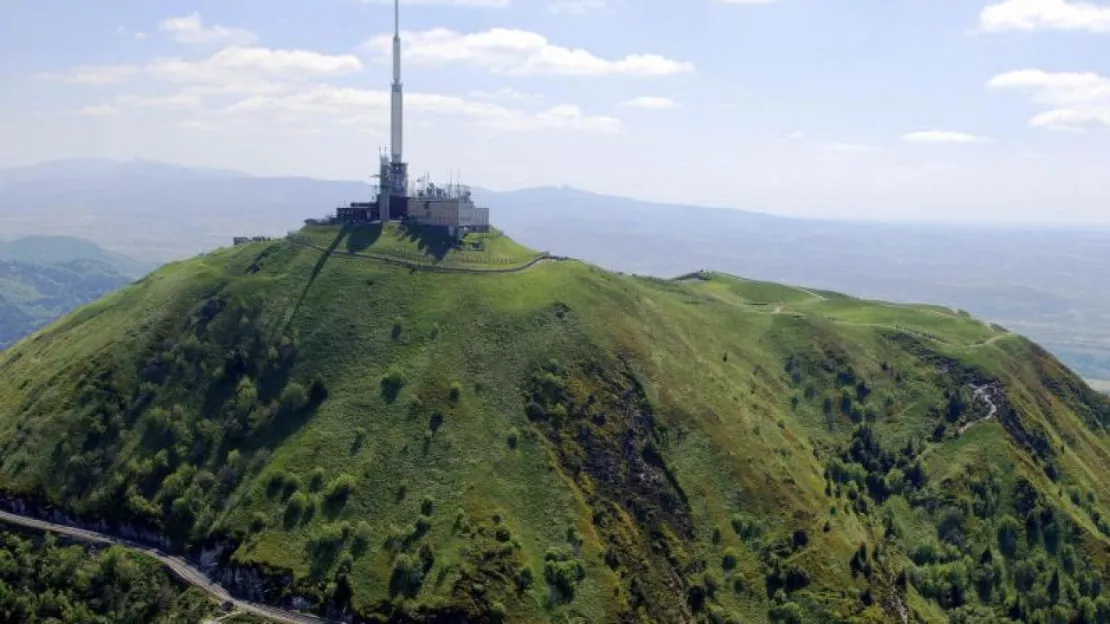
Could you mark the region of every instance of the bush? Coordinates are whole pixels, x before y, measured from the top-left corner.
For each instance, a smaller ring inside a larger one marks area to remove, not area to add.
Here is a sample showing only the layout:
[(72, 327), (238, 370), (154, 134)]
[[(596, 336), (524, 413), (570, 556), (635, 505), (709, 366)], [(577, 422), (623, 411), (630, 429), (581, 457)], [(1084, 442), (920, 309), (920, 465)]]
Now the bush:
[(514, 426), (508, 433), (507, 438), (507, 442), (508, 446), (512, 449), (516, 449), (518, 445), (519, 441), (519, 432)]
[(549, 549), (545, 556), (544, 573), (544, 579), (567, 599), (573, 598), (576, 587), (585, 577), (585, 571), (581, 563), (562, 550), (554, 549)]
[(365, 521), (361, 521), (354, 530), (354, 538), (351, 548), (352, 554), (356, 557), (360, 557), (367, 553), (371, 543), (372, 535), (370, 525)]
[(725, 550), (722, 560), (722, 569), (730, 571), (736, 568), (738, 562), (736, 554), (733, 549), (730, 548)]
[(461, 397), (462, 387), (459, 382), (453, 382), (449, 389), (449, 400), (453, 403), (458, 403)]
[(777, 624), (802, 624), (805, 620), (805, 614), (802, 608), (798, 604), (791, 602), (785, 602), (784, 604), (778, 605), (771, 609), (769, 614), (771, 621)]
[(1017, 555), (1021, 530), (1021, 525), (1012, 516), (1006, 515), (999, 520), (997, 528), (997, 537), (999, 548), (1006, 557), (1012, 558)]
[(403, 594), (411, 597), (418, 593), (424, 577), (424, 571), (420, 560), (407, 554), (401, 553), (395, 560), (390, 585), (392, 594)]
[(301, 492), (295, 492), (290, 497), (287, 504), (284, 516), (287, 525), (296, 525), (305, 514), (311, 504), (307, 496)]
[(303, 386), (295, 382), (291, 382), (283, 389), (279, 400), (282, 410), (288, 413), (294, 413), (299, 411), (308, 405), (308, 392)]
[(284, 474), (284, 481), (283, 490), (284, 494), (287, 498), (300, 489), (301, 485), (300, 479), (296, 475), (288, 474)]
[(356, 487), (356, 481), (354, 477), (348, 474), (341, 474), (329, 483), (325, 492), (325, 498), (330, 502), (345, 502)]
[(326, 476), (323, 468), (318, 467), (311, 472), (309, 479), (309, 490), (313, 492), (319, 492), (323, 486), (325, 477)]
[(433, 514), (434, 508), (434, 500), (431, 496), (426, 496), (422, 498), (421, 507), (421, 512), (423, 515), (430, 516)]
[(399, 367), (395, 366), (391, 366), (381, 380), (381, 389), (383, 397), (390, 402), (394, 401), (400, 393), (406, 383), (406, 379), (403, 370)]

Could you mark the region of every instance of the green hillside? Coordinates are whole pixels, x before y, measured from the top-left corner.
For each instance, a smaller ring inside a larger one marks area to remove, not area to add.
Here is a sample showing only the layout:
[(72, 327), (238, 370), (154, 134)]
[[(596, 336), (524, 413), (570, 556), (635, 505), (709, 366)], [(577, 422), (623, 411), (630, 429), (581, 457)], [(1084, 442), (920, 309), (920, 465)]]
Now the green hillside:
[[(468, 239), (459, 249), (415, 232), (310, 228), (290, 241), (248, 244), (171, 264), (0, 353), (0, 486), (9, 494), (48, 502), (85, 517), (146, 524), (190, 545), (234, 541), (231, 563), (293, 578), (283, 591), (375, 620), (827, 622), (970, 621), (1106, 621), (1110, 616), (1110, 483), (1110, 404), (1036, 345), (947, 308), (893, 305), (707, 273), (671, 281), (615, 275), (580, 262), (544, 261), (519, 272), (479, 272), (522, 265), (537, 255), (496, 234)], [(424, 271), (414, 265), (450, 266), (475, 273)], [(415, 266), (382, 263), (387, 255)]]

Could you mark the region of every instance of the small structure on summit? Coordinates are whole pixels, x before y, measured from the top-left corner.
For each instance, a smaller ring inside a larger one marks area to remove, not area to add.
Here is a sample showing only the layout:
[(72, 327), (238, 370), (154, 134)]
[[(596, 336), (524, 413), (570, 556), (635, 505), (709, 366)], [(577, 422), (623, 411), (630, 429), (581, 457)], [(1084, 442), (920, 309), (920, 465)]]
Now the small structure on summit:
[[(327, 219), (325, 223), (353, 224), (398, 220), (429, 227), (445, 228), (452, 236), (460, 237), (469, 232), (488, 232), (490, 227), (489, 209), (475, 204), (469, 187), (459, 184), (435, 185), (426, 177), (420, 179), (416, 185), (409, 185), (408, 165), (403, 159), (403, 88), (401, 80), (401, 44), (399, 24), (399, 0), (395, 0), (395, 34), (393, 40), (393, 81), (391, 87), (391, 144), (389, 154), (381, 154), (374, 199), (369, 202), (353, 202), (346, 206), (337, 208), (334, 216)], [(321, 223), (310, 219), (307, 223)]]

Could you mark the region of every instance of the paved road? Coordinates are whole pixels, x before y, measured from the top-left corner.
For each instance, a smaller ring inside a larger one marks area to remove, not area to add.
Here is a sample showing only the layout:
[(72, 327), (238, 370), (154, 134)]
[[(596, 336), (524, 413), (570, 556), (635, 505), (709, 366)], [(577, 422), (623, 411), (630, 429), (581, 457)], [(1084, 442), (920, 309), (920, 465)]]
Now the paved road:
[(240, 610), (278, 622), (289, 624), (327, 624), (331, 621), (312, 616), (279, 609), (265, 605), (242, 600), (232, 597), (225, 588), (214, 582), (184, 559), (180, 557), (167, 554), (155, 548), (139, 545), (125, 540), (78, 528), (56, 524), (37, 519), (0, 511), (0, 521), (38, 530), (56, 533), (90, 543), (118, 545), (127, 547), (159, 561), (185, 582), (203, 590), (221, 603), (229, 602)]

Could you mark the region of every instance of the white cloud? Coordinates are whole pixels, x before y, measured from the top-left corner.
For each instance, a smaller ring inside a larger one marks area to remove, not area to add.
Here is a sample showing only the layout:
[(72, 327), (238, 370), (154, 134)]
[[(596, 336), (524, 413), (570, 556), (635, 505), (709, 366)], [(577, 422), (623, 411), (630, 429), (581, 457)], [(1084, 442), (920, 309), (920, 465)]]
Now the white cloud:
[[(348, 125), (383, 125), (387, 123), (391, 95), (386, 91), (375, 91), (320, 85), (310, 89), (277, 96), (254, 96), (240, 101), (224, 109), (223, 115), (253, 117), (268, 115), (288, 123), (306, 122), (317, 123), (324, 119), (345, 120)], [(470, 100), (455, 96), (424, 93), (411, 93), (406, 95), (406, 111), (416, 122), (429, 117), (461, 117), (482, 126), (506, 130), (520, 131), (554, 129), (612, 133), (621, 131), (621, 122), (613, 117), (587, 115), (576, 106), (566, 104), (531, 113), (486, 102)]]
[(122, 95), (116, 101), (121, 105), (131, 107), (170, 110), (193, 109), (201, 107), (203, 102), (202, 96), (196, 93), (183, 92), (173, 95), (155, 96)]
[(148, 38), (148, 34), (144, 32), (137, 32), (133, 35), (136, 40), (145, 40)]
[(987, 32), (1053, 30), (1083, 30), (1093, 32), (1110, 32), (1110, 6), (1081, 1), (1071, 2), (1064, 0), (1004, 0), (985, 7), (980, 14), (980, 30)]
[(362, 70), (362, 62), (354, 55), (328, 55), (308, 50), (291, 50), (236, 46), (224, 49), (204, 59), (194, 61), (177, 58), (158, 58), (144, 65), (79, 66), (61, 74), (47, 74), (42, 77), (82, 84), (99, 85), (118, 84), (135, 77), (144, 76), (175, 83), (201, 85), (227, 92), (275, 91), (274, 81), (291, 82), (324, 76), (335, 76), (356, 73)]
[(215, 43), (241, 45), (248, 45), (257, 40), (257, 35), (250, 31), (236, 28), (231, 28), (220, 25), (206, 26), (198, 12), (187, 16), (169, 18), (158, 23), (158, 29), (163, 32), (171, 33), (178, 42), (189, 44), (204, 44)]
[[(693, 64), (674, 60), (655, 54), (633, 54), (617, 59), (605, 59), (581, 48), (567, 48), (553, 44), (538, 33), (515, 29), (497, 28), (473, 34), (462, 34), (446, 29), (438, 28), (432, 30), (403, 34), (406, 62), (421, 65), (439, 65), (463, 63), (501, 74), (522, 75), (552, 74), (557, 75), (592, 76), (622, 75), (635, 76), (661, 76), (693, 71)], [(392, 35), (380, 35), (367, 42), (366, 47), (383, 57), (390, 54)]]
[(92, 106), (86, 106), (75, 112), (80, 116), (97, 117), (115, 116), (123, 112), (119, 108), (109, 105), (96, 105)]
[(1051, 108), (1035, 116), (1030, 121), (1030, 126), (1064, 130), (1078, 130), (1085, 126), (1098, 125), (1110, 126), (1110, 78), (1091, 72), (1048, 72), (1037, 69), (1023, 69), (998, 75), (990, 79), (986, 85), (990, 88), (1024, 89), (1032, 91), (1034, 101)]
[(79, 84), (103, 86), (121, 83), (140, 72), (140, 68), (128, 65), (102, 65), (98, 66), (77, 66), (63, 73), (50, 73), (40, 74), (40, 78), (51, 80), (57, 80)]
[(723, 4), (745, 4), (749, 5), (762, 4), (770, 4), (775, 3), (781, 0), (719, 0), (717, 1)]
[(901, 137), (901, 141), (917, 143), (976, 143), (989, 142), (993, 140), (988, 137), (961, 132), (940, 130), (926, 130), (911, 132), (906, 134)]
[(473, 99), (488, 100), (515, 101), (524, 100), (533, 98), (534, 96), (511, 87), (503, 87), (493, 91), (478, 90), (472, 91), (467, 96)]
[(307, 50), (262, 48), (256, 47), (228, 47), (201, 61), (187, 61), (175, 58), (158, 59), (147, 65), (146, 72), (158, 77), (179, 82), (228, 82), (244, 76), (267, 77), (284, 80), (295, 80), (318, 76), (331, 76), (355, 73), (362, 69), (362, 63), (353, 55), (329, 55)]
[(548, 12), (555, 15), (560, 15), (581, 16), (589, 13), (607, 8), (607, 0), (555, 0), (548, 5)]
[(641, 96), (622, 102), (622, 106), (652, 110), (666, 110), (675, 108), (679, 105), (670, 98), (658, 96)]

